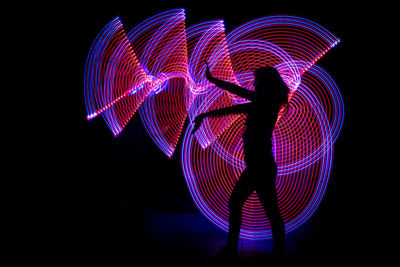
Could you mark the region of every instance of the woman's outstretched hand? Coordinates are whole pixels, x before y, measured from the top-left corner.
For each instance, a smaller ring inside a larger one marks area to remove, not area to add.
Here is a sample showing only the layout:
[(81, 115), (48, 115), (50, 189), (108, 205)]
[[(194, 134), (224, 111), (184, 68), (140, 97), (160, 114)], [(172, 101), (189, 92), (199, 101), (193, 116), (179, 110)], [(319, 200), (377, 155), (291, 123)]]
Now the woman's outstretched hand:
[(194, 134), (200, 127), (202, 122), (205, 117), (205, 115), (203, 114), (201, 114), (197, 116), (194, 120), (194, 127), (191, 133), (192, 134)]
[(208, 81), (212, 82), (213, 78), (212, 76), (207, 62), (206, 63), (206, 68), (205, 75)]

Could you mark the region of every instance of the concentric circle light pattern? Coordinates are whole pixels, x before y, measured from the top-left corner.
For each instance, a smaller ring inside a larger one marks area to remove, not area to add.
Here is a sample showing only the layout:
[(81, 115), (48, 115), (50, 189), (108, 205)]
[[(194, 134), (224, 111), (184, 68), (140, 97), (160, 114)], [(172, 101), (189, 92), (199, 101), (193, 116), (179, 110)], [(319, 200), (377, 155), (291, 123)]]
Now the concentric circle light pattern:
[[(142, 120), (150, 136), (161, 150), (170, 158), (173, 154), (179, 139), (183, 134), (181, 157), (183, 173), (192, 197), (200, 211), (213, 223), (224, 230), (228, 231), (228, 201), (233, 188), (246, 166), (244, 159), (242, 135), (246, 118), (245, 114), (205, 119), (201, 127), (195, 134), (190, 134), (193, 126), (190, 122), (184, 130), (184, 120), (192, 121), (199, 113), (247, 102), (247, 100), (222, 90), (207, 81), (205, 77), (205, 61), (209, 64), (213, 76), (253, 90), (253, 72), (258, 68), (268, 66), (276, 68), (290, 90), (289, 112), (279, 116), (273, 134), (273, 153), (278, 166), (276, 181), (279, 205), (285, 224), (286, 232), (290, 232), (305, 222), (314, 212), (322, 199), (328, 183), (332, 162), (333, 145), (341, 129), (344, 112), (341, 94), (334, 80), (321, 68), (315, 64), (321, 57), (340, 42), (338, 38), (319, 25), (309, 20), (291, 16), (270, 16), (250, 21), (226, 35), (223, 20), (203, 22), (187, 28), (185, 22), (185, 10), (171, 10), (157, 15), (146, 20), (127, 33), (118, 17), (113, 20), (102, 29), (91, 47), (86, 64), (84, 86), (88, 121), (101, 115), (115, 137), (121, 132), (135, 112), (139, 111)], [(255, 192), (244, 205), (241, 238), (254, 239), (267, 239), (272, 237), (270, 224)]]

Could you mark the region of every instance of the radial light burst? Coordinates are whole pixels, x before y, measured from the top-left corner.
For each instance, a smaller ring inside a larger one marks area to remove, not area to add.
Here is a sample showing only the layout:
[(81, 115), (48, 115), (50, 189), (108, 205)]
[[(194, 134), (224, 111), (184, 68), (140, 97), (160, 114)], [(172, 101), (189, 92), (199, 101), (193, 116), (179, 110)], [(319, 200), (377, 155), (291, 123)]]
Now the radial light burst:
[[(215, 109), (245, 103), (246, 100), (222, 90), (207, 81), (205, 77), (205, 61), (209, 64), (214, 77), (234, 83), (253, 91), (253, 72), (258, 68), (268, 66), (276, 68), (290, 90), (289, 112), (279, 116), (273, 134), (273, 153), (278, 166), (278, 174), (276, 180), (279, 205), (288, 233), (303, 224), (314, 212), (322, 199), (328, 183), (332, 162), (333, 145), (339, 134), (343, 121), (344, 109), (340, 92), (335, 82), (324, 70), (315, 64), (321, 57), (341, 41), (321, 26), (307, 19), (291, 16), (268, 16), (251, 21), (226, 34), (223, 20), (207, 21), (186, 28), (184, 8), (160, 13), (146, 20), (127, 33), (118, 16), (102, 29), (90, 49), (86, 64), (84, 84), (87, 119), (91, 120), (101, 115), (115, 137), (119, 135), (137, 110), (149, 134), (156, 144), (168, 157), (172, 157), (179, 140), (183, 134), (181, 158), (184, 177), (192, 197), (199, 209), (209, 220), (222, 229), (228, 231), (228, 200), (236, 181), (246, 167), (241, 136), (244, 130), (245, 114), (206, 119), (195, 135), (191, 134), (192, 124), (184, 129), (185, 120), (192, 121), (198, 114)], [(243, 221), (240, 237), (250, 239), (267, 239), (272, 237), (270, 224), (255, 192), (243, 206)]]

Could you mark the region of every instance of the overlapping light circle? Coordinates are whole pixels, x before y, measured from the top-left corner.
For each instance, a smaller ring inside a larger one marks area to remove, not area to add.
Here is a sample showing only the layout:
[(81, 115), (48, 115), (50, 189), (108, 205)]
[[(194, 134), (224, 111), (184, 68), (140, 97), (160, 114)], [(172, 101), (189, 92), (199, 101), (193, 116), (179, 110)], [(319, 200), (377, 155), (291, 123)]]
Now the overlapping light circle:
[[(243, 142), (241, 136), (244, 130), (245, 114), (206, 119), (195, 135), (191, 134), (192, 124), (183, 129), (185, 120), (192, 120), (197, 115), (206, 111), (243, 103), (247, 100), (226, 92), (209, 83), (204, 77), (205, 61), (209, 63), (213, 76), (253, 90), (253, 71), (260, 67), (271, 66), (276, 68), (291, 91), (288, 113), (279, 117), (273, 135), (273, 153), (278, 166), (278, 173), (276, 181), (279, 205), (285, 222), (286, 232), (290, 232), (305, 222), (317, 208), (327, 187), (332, 161), (332, 149), (343, 122), (343, 102), (338, 87), (330, 76), (321, 68), (315, 65), (316, 61), (341, 41), (318, 24), (302, 18), (290, 16), (273, 16), (261, 18), (245, 24), (226, 35), (223, 20), (209, 21), (185, 28), (185, 10), (171, 10), (157, 15), (143, 22), (128, 33), (125, 32), (119, 18), (114, 19), (100, 32), (89, 53), (85, 73), (85, 97), (88, 114), (87, 118), (92, 119), (101, 114), (115, 136), (120, 133), (133, 115), (138, 109), (145, 126), (154, 141), (167, 156), (171, 157), (183, 131), (181, 158), (184, 176), (193, 200), (204, 215), (218, 227), (228, 231), (228, 200), (234, 186), (246, 166), (243, 155)], [(269, 222), (255, 192), (243, 206), (243, 221), (240, 237), (250, 239), (267, 239), (272, 237)]]

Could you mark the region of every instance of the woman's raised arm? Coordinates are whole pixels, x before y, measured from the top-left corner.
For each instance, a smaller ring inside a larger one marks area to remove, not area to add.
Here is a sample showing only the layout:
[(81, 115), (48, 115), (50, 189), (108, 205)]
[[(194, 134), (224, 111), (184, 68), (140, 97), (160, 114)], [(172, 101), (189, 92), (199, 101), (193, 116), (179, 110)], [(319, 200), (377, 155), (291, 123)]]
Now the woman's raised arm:
[(241, 87), (233, 83), (227, 82), (213, 77), (210, 72), (208, 64), (206, 66), (206, 71), (205, 75), (207, 79), (218, 87), (227, 91), (234, 94), (251, 101), (255, 99), (255, 92)]

